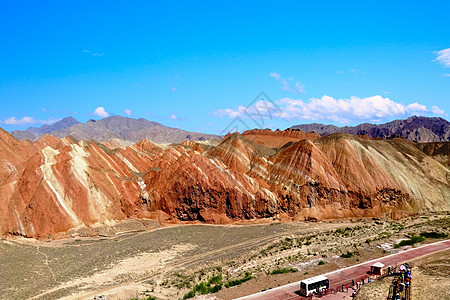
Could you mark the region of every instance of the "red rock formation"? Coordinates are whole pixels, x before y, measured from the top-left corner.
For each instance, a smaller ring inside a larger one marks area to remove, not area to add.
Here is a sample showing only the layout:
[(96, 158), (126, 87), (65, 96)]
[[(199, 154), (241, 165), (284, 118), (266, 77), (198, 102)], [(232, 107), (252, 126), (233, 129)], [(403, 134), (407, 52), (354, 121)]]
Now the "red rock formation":
[[(152, 218), (170, 222), (199, 220), (204, 222), (223, 224), (243, 219), (274, 217), (295, 220), (311, 217), (319, 219), (349, 217), (378, 216), (417, 212), (421, 210), (435, 211), (450, 210), (449, 169), (421, 151), (412, 143), (400, 140), (368, 140), (345, 134), (335, 134), (317, 139), (301, 139), (302, 132), (280, 132), (256, 131), (242, 135), (235, 133), (224, 138), (220, 144), (214, 147), (190, 141), (163, 147), (146, 140), (122, 149), (113, 149), (94, 141), (79, 141), (71, 137), (62, 139), (46, 136), (33, 143), (19, 141), (0, 129), (0, 229), (2, 234), (17, 234), (30, 237), (44, 237), (79, 227), (110, 224), (129, 218)], [(271, 149), (282, 144), (281, 148)]]

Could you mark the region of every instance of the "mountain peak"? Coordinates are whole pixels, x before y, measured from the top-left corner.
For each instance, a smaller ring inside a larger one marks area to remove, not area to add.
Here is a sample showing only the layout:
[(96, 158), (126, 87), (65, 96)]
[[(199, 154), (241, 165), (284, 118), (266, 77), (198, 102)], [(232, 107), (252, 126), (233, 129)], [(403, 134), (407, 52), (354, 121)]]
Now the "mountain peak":
[(437, 117), (412, 116), (406, 119), (396, 120), (382, 124), (376, 124), (366, 123), (355, 126), (350, 126), (340, 127), (332, 125), (316, 124), (308, 124), (296, 125), (290, 128), (293, 129), (300, 129), (304, 131), (314, 131), (321, 135), (327, 135), (333, 133), (348, 133), (354, 135), (366, 135), (372, 138), (389, 138), (393, 136), (402, 137), (417, 142), (429, 142), (450, 141), (450, 122), (442, 118)]
[(190, 132), (179, 129), (168, 127), (156, 122), (147, 120), (143, 118), (138, 119), (120, 116), (111, 116), (98, 120), (89, 119), (86, 123), (81, 123), (72, 117), (68, 117), (50, 125), (44, 125), (39, 128), (31, 127), (26, 130), (22, 131), (17, 130), (12, 132), (15, 137), (22, 140), (28, 139), (34, 141), (47, 134), (60, 138), (70, 135), (77, 140), (94, 140), (98, 142), (108, 142), (115, 138), (125, 143), (112, 143), (122, 146), (131, 142), (135, 143), (146, 138), (156, 143), (179, 143), (185, 140), (207, 140), (219, 137), (215, 135), (206, 134), (195, 132)]
[(76, 124), (80, 124), (78, 120), (71, 116), (69, 116), (51, 124), (45, 124), (40, 127), (30, 127), (25, 130), (25, 131), (34, 135), (36, 139), (46, 134), (48, 134), (54, 131), (60, 130), (63, 129), (68, 128)]

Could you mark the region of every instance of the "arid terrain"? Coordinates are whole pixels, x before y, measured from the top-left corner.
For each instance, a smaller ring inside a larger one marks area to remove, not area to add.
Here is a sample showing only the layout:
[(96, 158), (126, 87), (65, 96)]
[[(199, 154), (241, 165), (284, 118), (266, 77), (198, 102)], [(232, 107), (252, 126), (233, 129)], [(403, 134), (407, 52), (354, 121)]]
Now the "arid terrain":
[[(0, 245), (1, 268), (0, 273), (1, 282), (0, 299), (89, 299), (97, 295), (108, 295), (108, 299), (145, 299), (150, 296), (160, 299), (180, 299), (201, 282), (207, 282), (215, 276), (221, 275), (223, 286), (217, 293), (209, 294), (209, 298), (230, 299), (267, 289), (399, 251), (406, 247), (394, 248), (393, 244), (423, 232), (450, 233), (450, 216), (442, 215), (417, 216), (399, 221), (371, 219), (311, 222), (254, 224), (226, 225), (195, 225), (175, 226), (146, 231), (132, 224), (125, 224), (121, 230), (136, 229), (140, 231), (110, 234), (106, 237), (75, 238), (52, 241), (25, 239), (21, 237), (2, 239)], [(251, 279), (226, 288), (226, 284), (247, 277)], [(427, 239), (421, 243), (433, 242), (437, 239)]]

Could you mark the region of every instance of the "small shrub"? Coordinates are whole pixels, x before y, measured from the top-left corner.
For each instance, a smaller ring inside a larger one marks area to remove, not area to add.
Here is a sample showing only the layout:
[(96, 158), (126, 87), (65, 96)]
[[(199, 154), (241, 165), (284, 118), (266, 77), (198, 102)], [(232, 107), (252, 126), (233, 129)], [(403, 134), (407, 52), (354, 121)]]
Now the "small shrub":
[(183, 299), (186, 299), (194, 297), (197, 293), (202, 295), (211, 293), (215, 293), (221, 290), (222, 288), (222, 275), (220, 274), (210, 278), (207, 282), (202, 282), (194, 286), (193, 289), (183, 296)]
[(322, 260), (321, 259), (318, 263), (318, 265), (324, 265), (326, 262)]
[(245, 276), (242, 278), (230, 281), (225, 284), (225, 287), (229, 288), (235, 286), (239, 285), (254, 278), (251, 274), (252, 273), (246, 272)]
[(186, 299), (195, 297), (196, 292), (193, 290), (191, 290), (183, 296), (183, 299)]
[(383, 238), (387, 238), (391, 236), (392, 235), (388, 232), (382, 232), (378, 234), (378, 238), (382, 239)]
[(439, 239), (444, 239), (448, 237), (448, 235), (444, 233), (430, 232), (423, 232), (419, 235), (426, 238)]
[(209, 279), (207, 285), (220, 284), (222, 283), (222, 274), (219, 274), (219, 275), (212, 277)]
[(281, 269), (276, 269), (270, 272), (269, 271), (269, 275), (284, 274), (289, 273), (293, 273), (298, 271), (297, 269), (291, 268), (279, 268)]
[(426, 238), (420, 235), (418, 236), (413, 236), (409, 239), (407, 240), (403, 240), (398, 243), (399, 244), (394, 244), (394, 248), (398, 248), (403, 246), (412, 245), (413, 245), (420, 242), (424, 241)]
[(344, 258), (350, 258), (355, 254), (352, 252), (348, 251), (345, 253), (341, 254), (341, 256), (339, 257)]

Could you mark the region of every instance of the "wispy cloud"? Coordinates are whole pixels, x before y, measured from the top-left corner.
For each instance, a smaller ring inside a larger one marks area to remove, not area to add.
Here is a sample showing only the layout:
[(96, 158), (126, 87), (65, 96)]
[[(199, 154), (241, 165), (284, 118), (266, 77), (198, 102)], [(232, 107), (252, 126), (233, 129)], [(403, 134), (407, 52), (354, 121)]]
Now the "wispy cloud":
[(286, 91), (290, 91), (296, 93), (296, 94), (301, 93), (304, 91), (304, 87), (299, 81), (295, 81), (292, 77), (286, 78), (288, 79), (282, 78), (280, 74), (273, 72), (269, 74), (271, 75), (270, 76), (278, 81), (282, 84), (282, 89)]
[(110, 114), (106, 111), (104, 107), (99, 107), (94, 110), (93, 114), (99, 116), (99, 117), (104, 118), (110, 116)]
[(177, 121), (180, 120), (180, 116), (179, 118), (176, 114), (172, 113), (169, 115), (169, 119)]
[(130, 109), (124, 109), (125, 114), (129, 116), (131, 116), (132, 112)]
[(449, 68), (450, 68), (450, 48), (446, 48), (448, 49), (445, 49), (435, 52), (436, 57), (435, 61), (436, 61), (443, 65), (444, 67)]
[(82, 52), (88, 54), (92, 56), (99, 56), (99, 57), (104, 55), (104, 53), (96, 53), (98, 52), (93, 53), (92, 51), (85, 49), (86, 50), (82, 50)]
[(61, 119), (51, 118), (47, 120), (36, 120), (34, 117), (26, 116), (21, 118), (11, 117), (9, 118), (4, 121), (0, 121), (0, 123), (2, 123), (8, 125), (22, 125), (41, 124), (51, 124), (56, 122), (60, 120)]
[[(358, 122), (368, 121), (375, 122), (380, 122), (392, 117), (405, 117), (416, 114), (423, 115), (443, 115), (445, 111), (434, 105), (430, 110), (424, 105), (416, 102), (406, 105), (396, 102), (388, 98), (378, 95), (366, 98), (352, 97), (348, 99), (337, 99), (325, 95), (320, 98), (310, 98), (307, 102), (299, 99), (283, 98), (278, 100), (274, 103), (262, 100), (250, 107), (239, 106), (234, 108), (219, 109), (215, 111), (215, 115), (221, 117), (238, 118), (247, 118), (252, 115), (258, 114), (266, 117), (293, 120), (291, 119), (304, 120), (329, 120), (343, 124), (347, 124), (353, 121)], [(260, 113), (261, 109), (266, 110), (270, 110), (272, 106), (272, 114)]]
[(431, 110), (432, 114), (437, 115), (444, 115), (444, 111), (437, 106), (432, 106)]
[(365, 72), (360, 70), (354, 69), (350, 70), (350, 72), (354, 75), (360, 75), (365, 74)]

